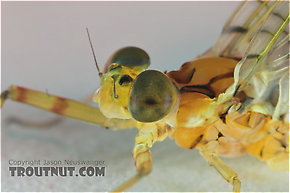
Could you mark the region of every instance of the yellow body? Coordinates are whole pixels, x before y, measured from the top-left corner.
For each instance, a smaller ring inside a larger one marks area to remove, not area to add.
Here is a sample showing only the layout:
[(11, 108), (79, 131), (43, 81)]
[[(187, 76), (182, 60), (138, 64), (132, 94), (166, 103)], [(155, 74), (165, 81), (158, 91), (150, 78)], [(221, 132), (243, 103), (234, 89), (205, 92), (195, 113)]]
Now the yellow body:
[[(168, 74), (178, 86), (181, 89), (192, 85), (191, 89), (181, 92), (181, 99), (179, 109), (177, 116), (177, 122), (176, 129), (173, 136), (179, 146), (190, 149), (197, 147), (214, 140), (218, 141), (217, 149), (219, 155), (231, 157), (238, 156), (247, 152), (255, 156), (268, 163), (272, 169), (282, 171), (288, 171), (289, 143), (289, 124), (282, 121), (272, 121), (270, 116), (251, 111), (240, 113), (233, 108), (225, 115), (225, 109), (238, 106), (240, 101), (244, 101), (244, 95), (237, 96), (232, 104), (216, 104), (216, 101), (207, 96), (211, 89), (216, 96), (225, 91), (233, 82), (233, 71), (237, 62), (231, 59), (221, 58), (202, 58), (184, 64), (179, 71), (169, 72)], [(193, 68), (198, 77), (185, 83), (186, 75), (191, 73)], [(221, 77), (213, 83), (213, 81), (207, 89), (201, 90), (201, 85), (208, 85), (213, 78)], [(219, 66), (219, 68), (213, 68), (214, 65)], [(275, 158), (278, 154), (280, 158)], [(194, 85), (200, 85), (195, 88)], [(180, 80), (181, 76), (184, 80)]]
[[(136, 175), (114, 191), (123, 191), (135, 183), (142, 177), (150, 173), (152, 169), (152, 157), (150, 151), (151, 146), (157, 141), (161, 141), (169, 136), (173, 138), (179, 146), (188, 149), (198, 148), (201, 154), (209, 164), (215, 168), (233, 187), (233, 192), (239, 192), (241, 185), (238, 174), (221, 160), (218, 156), (239, 156), (245, 153), (252, 155), (267, 163), (273, 170), (282, 171), (289, 171), (289, 41), (289, 17), (288, 2), (280, 1), (259, 1), (250, 5), (245, 2), (241, 4), (225, 25), (222, 33), (214, 47), (197, 59), (183, 64), (179, 70), (166, 73), (146, 70), (150, 63), (149, 56), (141, 49), (134, 47), (127, 47), (119, 50), (110, 58), (104, 69), (103, 73), (99, 72), (101, 80), (101, 87), (94, 96), (94, 101), (99, 103), (99, 109), (76, 101), (13, 85), (1, 94), (1, 107), (6, 99), (10, 99), (35, 106), (68, 117), (100, 125), (107, 128), (123, 129), (137, 127), (138, 131), (133, 150), (133, 157), (137, 171)], [(146, 114), (146, 116), (133, 116), (134, 113), (141, 115)], [(147, 86), (141, 81), (148, 82)], [(246, 19), (241, 22), (239, 18)]]
[[(216, 96), (225, 91), (234, 82), (233, 71), (237, 62), (232, 59), (213, 57), (215, 58), (202, 58), (186, 63), (177, 71), (167, 73), (168, 77), (173, 81), (180, 92), (178, 107), (160, 120), (152, 123), (143, 123), (134, 120), (128, 111), (128, 98), (130, 94), (131, 84), (122, 87), (112, 80), (112, 76), (103, 76), (101, 89), (99, 89), (94, 98), (100, 104), (100, 108), (96, 108), (68, 99), (17, 86), (12, 86), (1, 95), (1, 107), (7, 98), (28, 104), (65, 116), (100, 125), (107, 128), (125, 129), (137, 126), (138, 130), (133, 151), (133, 156), (138, 173), (115, 191), (123, 191), (138, 181), (141, 177), (150, 173), (152, 166), (152, 158), (149, 148), (157, 141), (161, 141), (169, 136), (173, 138), (179, 146), (188, 149), (198, 148), (202, 156), (207, 160), (209, 164), (215, 167), (228, 182), (232, 184), (235, 192), (239, 192), (241, 184), (236, 173), (219, 159), (218, 156), (228, 156), (232, 157), (247, 153), (267, 162), (273, 170), (282, 171), (288, 171), (289, 155), (289, 123), (280, 120), (276, 121), (272, 120), (271, 116), (252, 111), (239, 112), (238, 108), (245, 98), (245, 93), (240, 93), (226, 103), (220, 104), (216, 101)], [(116, 73), (129, 74), (135, 79), (139, 73), (145, 69), (134, 71), (130, 68), (123, 67)], [(119, 96), (114, 98), (114, 82), (115, 84), (115, 93)], [(200, 77), (195, 79), (194, 73)], [(214, 70), (215, 65), (220, 67)]]

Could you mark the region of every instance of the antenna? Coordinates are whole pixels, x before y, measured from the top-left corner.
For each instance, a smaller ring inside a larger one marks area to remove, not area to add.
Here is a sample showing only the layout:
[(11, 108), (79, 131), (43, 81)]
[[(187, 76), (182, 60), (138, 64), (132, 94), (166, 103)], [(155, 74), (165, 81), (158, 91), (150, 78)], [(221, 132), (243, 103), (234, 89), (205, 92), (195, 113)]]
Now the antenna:
[(115, 85), (116, 81), (114, 77), (114, 84), (113, 88), (114, 94), (114, 98), (116, 98), (117, 100), (118, 96), (116, 92), (116, 86)]
[(99, 76), (103, 75), (102, 74), (100, 71), (99, 66), (98, 66), (95, 54), (91, 40), (89, 32), (87, 26), (86, 29), (89, 41), (90, 45), (93, 55), (96, 66), (99, 73)]

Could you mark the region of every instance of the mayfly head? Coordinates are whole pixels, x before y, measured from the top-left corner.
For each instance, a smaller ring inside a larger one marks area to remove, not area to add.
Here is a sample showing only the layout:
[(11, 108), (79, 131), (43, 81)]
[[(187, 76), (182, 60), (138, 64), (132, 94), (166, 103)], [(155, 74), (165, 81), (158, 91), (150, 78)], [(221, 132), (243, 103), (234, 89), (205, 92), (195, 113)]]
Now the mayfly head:
[(105, 65), (103, 73), (101, 77), (101, 88), (95, 93), (94, 100), (99, 103), (100, 110), (106, 117), (111, 118), (116, 118), (127, 119), (132, 118), (129, 112), (128, 107), (130, 95), (130, 91), (134, 81), (138, 75), (146, 69), (150, 64), (150, 60), (148, 54), (143, 50), (139, 48), (135, 47), (126, 47), (118, 50), (111, 56)]

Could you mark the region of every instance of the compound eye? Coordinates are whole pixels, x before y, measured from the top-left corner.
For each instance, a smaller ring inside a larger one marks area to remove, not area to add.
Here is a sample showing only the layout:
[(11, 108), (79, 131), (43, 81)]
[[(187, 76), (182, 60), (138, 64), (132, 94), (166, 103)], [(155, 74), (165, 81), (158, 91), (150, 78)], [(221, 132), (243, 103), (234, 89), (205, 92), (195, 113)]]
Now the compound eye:
[(119, 84), (122, 86), (126, 86), (127, 85), (134, 80), (128, 75), (125, 75), (121, 76), (121, 77), (119, 81)]
[(152, 70), (148, 70), (139, 74), (135, 80), (132, 86), (130, 96), (129, 106), (129, 110), (131, 114), (134, 119), (140, 122), (154, 122), (159, 120), (168, 115), (175, 105), (176, 105), (179, 98), (179, 94), (175, 86), (169, 78), (164, 74), (158, 71)]
[(146, 69), (150, 64), (150, 59), (147, 53), (142, 49), (135, 47), (125, 47), (118, 50), (110, 57), (105, 66), (105, 67), (104, 71), (107, 72), (111, 64), (114, 63), (118, 64), (122, 66), (133, 67), (139, 67), (143, 69)]

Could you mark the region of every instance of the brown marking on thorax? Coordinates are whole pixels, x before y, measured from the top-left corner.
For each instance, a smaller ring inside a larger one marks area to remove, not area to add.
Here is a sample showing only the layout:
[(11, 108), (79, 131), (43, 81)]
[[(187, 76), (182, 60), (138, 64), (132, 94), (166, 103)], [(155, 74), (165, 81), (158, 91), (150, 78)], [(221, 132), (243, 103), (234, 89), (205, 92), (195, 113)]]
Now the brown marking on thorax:
[(165, 74), (174, 81), (177, 86), (181, 92), (195, 92), (204, 94), (211, 98), (213, 98), (217, 96), (232, 84), (234, 80), (233, 75), (234, 69), (237, 61), (227, 58), (214, 57), (210, 58), (201, 58), (185, 63), (181, 67), (178, 71), (172, 71)]

